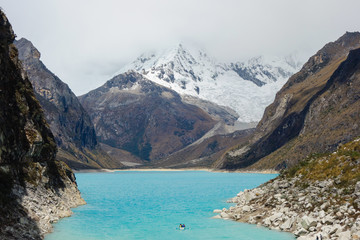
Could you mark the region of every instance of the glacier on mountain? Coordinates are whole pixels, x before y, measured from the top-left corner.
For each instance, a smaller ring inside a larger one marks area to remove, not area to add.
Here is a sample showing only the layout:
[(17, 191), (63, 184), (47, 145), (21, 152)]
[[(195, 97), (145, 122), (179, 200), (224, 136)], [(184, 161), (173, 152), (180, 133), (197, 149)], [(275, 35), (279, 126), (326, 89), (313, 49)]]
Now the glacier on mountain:
[(185, 47), (181, 44), (174, 48), (157, 52), (152, 52), (144, 54), (139, 57), (133, 62), (123, 67), (115, 75), (123, 73), (133, 69), (152, 81), (169, 88), (177, 92), (182, 95), (188, 95), (200, 98), (224, 106), (234, 109), (239, 115), (238, 121), (243, 122), (256, 122), (260, 120), (266, 107), (273, 101), (276, 93), (285, 83), (289, 77), (299, 70), (301, 65), (294, 56), (281, 57), (258, 57), (250, 59), (246, 62), (226, 63), (222, 63), (207, 55), (204, 51), (193, 48)]

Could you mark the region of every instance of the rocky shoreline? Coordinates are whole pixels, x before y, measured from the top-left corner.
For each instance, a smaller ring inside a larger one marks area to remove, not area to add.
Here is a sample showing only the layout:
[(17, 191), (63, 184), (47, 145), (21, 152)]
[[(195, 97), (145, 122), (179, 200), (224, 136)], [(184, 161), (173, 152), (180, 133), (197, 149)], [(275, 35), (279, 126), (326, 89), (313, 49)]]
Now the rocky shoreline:
[(3, 239), (43, 239), (46, 234), (52, 232), (53, 227), (52, 224), (56, 222), (61, 218), (72, 216), (71, 208), (76, 207), (87, 203), (82, 198), (76, 184), (74, 175), (70, 169), (65, 164), (58, 162), (57, 164), (62, 175), (66, 175), (68, 177), (63, 177), (63, 186), (58, 188), (49, 188), (49, 179), (42, 174), (47, 171), (47, 167), (42, 166), (37, 162), (35, 167), (39, 172), (39, 174), (35, 181), (25, 182), (25, 186), (21, 184), (16, 184), (13, 186), (11, 195), (15, 202), (11, 202), (12, 206), (17, 205), (16, 210), (10, 212), (8, 216), (0, 216), (0, 218), (6, 218), (8, 224), (0, 227), (0, 232)]
[(305, 183), (299, 185), (300, 178), (296, 177), (290, 180), (278, 178), (251, 190), (244, 190), (235, 197), (228, 201), (237, 205), (235, 206), (221, 210), (214, 210), (215, 213), (220, 213), (216, 218), (231, 219), (246, 223), (262, 225), (271, 229), (285, 231), (294, 233), (297, 238), (302, 240), (307, 239), (320, 239), (320, 235), (325, 239), (360, 239), (360, 210), (353, 205), (360, 206), (360, 182), (357, 182), (353, 193), (348, 193), (343, 189), (334, 188), (334, 182), (330, 180), (326, 181), (319, 181), (309, 186)]

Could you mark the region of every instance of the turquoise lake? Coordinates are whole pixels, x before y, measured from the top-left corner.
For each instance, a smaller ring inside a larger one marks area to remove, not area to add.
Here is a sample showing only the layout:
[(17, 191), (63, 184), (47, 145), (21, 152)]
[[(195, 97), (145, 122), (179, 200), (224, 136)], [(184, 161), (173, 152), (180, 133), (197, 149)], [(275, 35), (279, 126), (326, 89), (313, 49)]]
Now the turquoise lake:
[[(239, 191), (253, 188), (276, 176), (272, 174), (226, 173), (220, 173), (200, 171), (153, 171), (149, 172), (139, 171), (120, 171), (111, 173), (77, 173), (76, 176), (79, 188), (87, 204), (73, 209), (74, 215), (68, 218), (63, 219), (54, 225), (54, 232), (46, 236), (45, 240), (66, 240), (130, 239), (224, 239), (261, 240), (277, 240), (296, 239), (292, 234), (275, 231), (271, 231), (265, 228), (222, 219), (212, 219), (214, 209), (229, 208), (231, 204), (225, 203), (227, 199), (234, 197)], [(187, 230), (177, 230), (179, 223), (186, 223)]]

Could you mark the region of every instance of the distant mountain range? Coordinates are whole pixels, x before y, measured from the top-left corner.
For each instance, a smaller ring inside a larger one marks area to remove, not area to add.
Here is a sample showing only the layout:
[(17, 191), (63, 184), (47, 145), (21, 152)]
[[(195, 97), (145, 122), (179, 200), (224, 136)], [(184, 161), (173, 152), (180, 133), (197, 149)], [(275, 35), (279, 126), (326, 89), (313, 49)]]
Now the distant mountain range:
[[(132, 63), (126, 66), (114, 77), (98, 88), (78, 98), (72, 93), (70, 89), (45, 67), (39, 59), (40, 53), (25, 39), (17, 41), (20, 55), (30, 80), (33, 84), (37, 97), (45, 110), (45, 114), (60, 149), (58, 157), (74, 167), (121, 167), (121, 162), (131, 165), (143, 164), (158, 167), (210, 167), (227, 169), (250, 168), (262, 169), (266, 168), (277, 169), (290, 167), (309, 153), (331, 151), (341, 142), (345, 142), (358, 135), (357, 118), (357, 91), (351, 92), (348, 85), (340, 85), (335, 79), (341, 65), (345, 61), (349, 51), (360, 46), (358, 33), (348, 33), (333, 43), (329, 43), (309, 60), (300, 71), (288, 79), (299, 67), (299, 63), (294, 57), (280, 58), (254, 58), (244, 63), (219, 63), (200, 50), (186, 48), (181, 44), (170, 50), (142, 56)], [(255, 130), (236, 130), (251, 128), (251, 122), (259, 120), (260, 116), (264, 116)], [(346, 94), (342, 101), (335, 101), (335, 96), (340, 99), (341, 94)], [(323, 103), (323, 99), (328, 99), (331, 105)], [(342, 78), (354, 78), (343, 73)], [(264, 110), (275, 97), (274, 102)], [(101, 148), (107, 149), (107, 155)]]
[(245, 62), (229, 63), (222, 63), (209, 56), (205, 51), (187, 47), (181, 44), (174, 48), (162, 51), (143, 54), (133, 62), (125, 66), (115, 75), (132, 70), (136, 71), (152, 81), (169, 88), (182, 95), (189, 95), (224, 106), (229, 107), (236, 111), (239, 116), (239, 122), (256, 122), (260, 120), (266, 106), (272, 102), (277, 91), (281, 88), (288, 78), (300, 69), (301, 64), (294, 56), (290, 56), (282, 58), (276, 57), (256, 57)]
[[(65, 83), (48, 70), (40, 60), (40, 52), (26, 39), (15, 40), (15, 35), (7, 18), (0, 7), (0, 236), (5, 239), (43, 239), (46, 233), (51, 232), (52, 224), (62, 217), (71, 215), (71, 208), (85, 203), (78, 191), (75, 176), (70, 168), (116, 168), (141, 164), (146, 167), (169, 167), (174, 168), (203, 167), (224, 170), (286, 170), (278, 177), (256, 189), (239, 193), (235, 199), (237, 206), (222, 210), (219, 216), (294, 232), (303, 239), (324, 234), (324, 238), (339, 239), (359, 239), (360, 153), (360, 32), (347, 33), (334, 42), (328, 43), (307, 61), (297, 73), (293, 74), (300, 65), (291, 57), (280, 59), (254, 58), (245, 63), (222, 64), (209, 57), (202, 51), (186, 49), (182, 44), (171, 50), (142, 56), (124, 68), (104, 85), (77, 98)], [(249, 128), (251, 122), (257, 121), (262, 117), (256, 128)]]
[[(158, 53), (144, 54), (132, 63), (126, 66), (114, 77), (99, 88), (79, 97), (81, 103), (89, 114), (95, 126), (98, 139), (114, 158), (117, 154), (124, 155), (119, 150), (129, 153), (125, 156), (139, 163), (138, 159), (145, 161), (143, 163), (161, 166), (170, 164), (176, 166), (210, 165), (232, 144), (231, 139), (237, 142), (249, 135), (250, 131), (234, 134), (224, 138), (215, 136), (231, 133), (239, 129), (244, 129), (254, 126), (248, 123), (242, 126), (239, 122), (249, 123), (258, 120), (267, 104), (274, 98), (275, 93), (282, 85), (298, 68), (298, 62), (291, 58), (279, 58), (269, 59), (262, 57), (252, 59), (245, 63), (226, 64), (220, 63), (210, 57), (203, 51), (193, 49), (189, 50), (180, 44), (175, 48)], [(205, 154), (196, 150), (190, 155), (189, 148), (196, 149), (200, 142), (204, 147)], [(201, 161), (190, 162), (193, 157), (201, 157)]]

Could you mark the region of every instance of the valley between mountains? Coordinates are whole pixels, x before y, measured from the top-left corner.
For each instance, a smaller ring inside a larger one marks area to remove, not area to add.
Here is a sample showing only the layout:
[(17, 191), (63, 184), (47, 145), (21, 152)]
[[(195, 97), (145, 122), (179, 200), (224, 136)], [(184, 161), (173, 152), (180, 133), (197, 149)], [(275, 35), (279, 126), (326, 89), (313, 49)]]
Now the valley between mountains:
[(232, 201), (238, 205), (228, 209), (216, 210), (221, 218), (263, 225), (269, 228), (292, 232), (301, 239), (313, 239), (321, 234), (324, 239), (360, 239), (360, 177), (359, 173), (360, 159), (359, 139), (360, 129), (360, 32), (348, 32), (333, 42), (327, 44), (302, 64), (295, 56), (279, 57), (259, 56), (244, 62), (222, 63), (211, 57), (204, 51), (180, 44), (171, 49), (143, 54), (134, 61), (124, 66), (101, 86), (81, 96), (76, 96), (66, 84), (47, 68), (40, 58), (41, 54), (29, 40), (22, 38), (17, 40), (10, 24), (4, 13), (0, 9), (0, 93), (1, 109), (0, 122), (0, 236), (6, 239), (41, 239), (52, 229), (51, 223), (71, 214), (71, 208), (85, 203), (78, 191), (73, 170), (145, 168), (200, 169), (204, 168), (216, 171), (275, 171), (281, 173), (277, 178), (257, 188), (239, 193)]
[(232, 146), (245, 142), (255, 126), (266, 106), (271, 103), (276, 93), (290, 76), (299, 69), (300, 64), (294, 56), (283, 57), (257, 57), (245, 62), (221, 63), (210, 57), (202, 50), (187, 48), (181, 44), (171, 49), (157, 52), (143, 54), (133, 62), (125, 66), (111, 79), (102, 86), (77, 98), (67, 85), (48, 69), (40, 59), (41, 54), (29, 40), (23, 38), (14, 42), (19, 51), (19, 57), (33, 86), (36, 95), (41, 105), (59, 148), (57, 159), (62, 160), (75, 169), (100, 168), (121, 168), (126, 166), (159, 167), (173, 167), (177, 168), (196, 167), (208, 168)]

